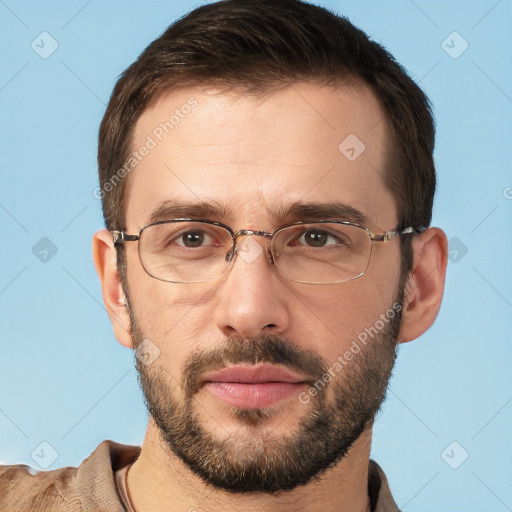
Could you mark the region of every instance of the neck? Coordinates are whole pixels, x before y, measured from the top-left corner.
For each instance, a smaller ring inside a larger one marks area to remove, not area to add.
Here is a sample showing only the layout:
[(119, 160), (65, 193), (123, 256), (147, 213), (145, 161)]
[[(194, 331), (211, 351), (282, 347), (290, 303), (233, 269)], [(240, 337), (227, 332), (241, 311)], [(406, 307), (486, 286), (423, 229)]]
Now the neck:
[(133, 509), (137, 512), (156, 511), (202, 511), (207, 512), (244, 510), (250, 512), (289, 512), (296, 511), (299, 502), (301, 511), (346, 512), (370, 512), (370, 504), (368, 494), (368, 470), (371, 440), (371, 427), (367, 428), (354, 444), (347, 455), (334, 467), (325, 472), (320, 478), (291, 491), (275, 494), (252, 493), (242, 494), (234, 494), (215, 488), (190, 471), (186, 465), (171, 452), (160, 436), (157, 428), (150, 419), (140, 456), (130, 469), (127, 478), (128, 491)]

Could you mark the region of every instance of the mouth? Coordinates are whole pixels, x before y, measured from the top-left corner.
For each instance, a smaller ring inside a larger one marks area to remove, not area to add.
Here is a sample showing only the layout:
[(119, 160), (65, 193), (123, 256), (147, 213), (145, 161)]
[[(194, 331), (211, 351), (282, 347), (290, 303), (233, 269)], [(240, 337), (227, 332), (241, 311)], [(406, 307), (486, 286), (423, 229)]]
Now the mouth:
[(263, 363), (249, 366), (237, 365), (224, 368), (218, 371), (207, 373), (204, 378), (202, 384), (205, 389), (217, 398), (231, 406), (253, 409), (268, 407), (299, 393), (309, 382), (308, 378), (281, 367)]

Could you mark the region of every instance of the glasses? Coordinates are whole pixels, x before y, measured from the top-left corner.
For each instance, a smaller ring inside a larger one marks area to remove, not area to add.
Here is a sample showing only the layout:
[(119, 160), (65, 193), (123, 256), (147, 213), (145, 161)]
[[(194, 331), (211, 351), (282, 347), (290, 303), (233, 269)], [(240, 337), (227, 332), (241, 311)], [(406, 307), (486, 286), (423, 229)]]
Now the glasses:
[(236, 243), (241, 236), (260, 236), (270, 240), (270, 249), (266, 255), (282, 276), (294, 282), (313, 284), (334, 284), (353, 280), (362, 276), (368, 268), (374, 242), (387, 242), (402, 235), (421, 232), (411, 226), (401, 231), (387, 231), (383, 234), (375, 234), (361, 225), (344, 221), (330, 221), (298, 222), (282, 226), (272, 233), (250, 230), (233, 231), (230, 227), (215, 221), (180, 218), (152, 223), (141, 229), (138, 235), (131, 235), (123, 231), (112, 231), (114, 244), (137, 241), (140, 260), (145, 271), (152, 277), (162, 281), (174, 283), (198, 283), (216, 281), (223, 276), (238, 255), (250, 264), (263, 252), (262, 246), (256, 242)]

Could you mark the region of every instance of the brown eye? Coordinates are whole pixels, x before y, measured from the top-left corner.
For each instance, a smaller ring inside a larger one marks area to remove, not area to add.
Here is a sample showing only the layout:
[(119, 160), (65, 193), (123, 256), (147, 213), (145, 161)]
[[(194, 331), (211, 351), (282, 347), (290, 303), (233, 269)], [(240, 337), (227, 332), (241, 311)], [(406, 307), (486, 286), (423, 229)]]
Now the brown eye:
[(192, 230), (194, 231), (189, 231), (185, 233), (181, 236), (181, 240), (184, 246), (190, 248), (199, 247), (203, 244), (205, 237), (204, 231), (196, 230)]
[(313, 247), (322, 247), (327, 243), (329, 235), (325, 232), (320, 231), (316, 230), (310, 230), (305, 233), (302, 237), (306, 245)]
[(303, 232), (300, 236), (297, 237), (296, 242), (292, 245), (304, 246), (314, 248), (337, 246), (345, 245), (349, 242), (343, 235), (343, 233), (331, 233), (330, 231), (317, 229), (309, 229)]

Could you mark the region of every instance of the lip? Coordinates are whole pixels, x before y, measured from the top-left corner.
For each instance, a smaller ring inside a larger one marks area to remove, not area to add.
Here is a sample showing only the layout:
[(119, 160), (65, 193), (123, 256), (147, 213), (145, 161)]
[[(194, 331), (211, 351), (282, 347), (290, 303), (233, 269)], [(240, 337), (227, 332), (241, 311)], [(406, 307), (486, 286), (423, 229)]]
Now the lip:
[(284, 368), (265, 363), (261, 363), (254, 365), (238, 365), (226, 367), (220, 370), (207, 373), (203, 379), (204, 382), (244, 383), (249, 384), (274, 382), (295, 383), (307, 382), (307, 378)]
[(302, 375), (297, 374), (289, 370), (268, 364), (259, 364), (247, 366), (241, 365), (231, 366), (206, 374), (203, 380), (203, 386), (216, 397), (231, 406), (246, 408), (261, 408), (268, 407), (297, 393), (308, 383), (308, 379)]

